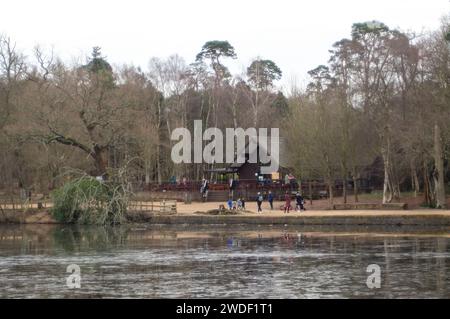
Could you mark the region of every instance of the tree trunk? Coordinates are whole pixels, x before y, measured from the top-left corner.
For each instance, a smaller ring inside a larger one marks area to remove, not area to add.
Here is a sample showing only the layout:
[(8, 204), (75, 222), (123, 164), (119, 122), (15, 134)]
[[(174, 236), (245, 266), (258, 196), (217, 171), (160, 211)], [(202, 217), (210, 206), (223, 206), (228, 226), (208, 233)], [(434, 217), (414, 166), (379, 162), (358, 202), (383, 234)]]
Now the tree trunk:
[(106, 175), (108, 164), (108, 149), (104, 147), (100, 147), (96, 146), (95, 145), (94, 150), (93, 158), (95, 162), (96, 172), (97, 176), (101, 176), (106, 177)]
[(383, 194), (383, 204), (390, 203), (392, 200), (392, 183), (390, 173), (390, 161), (389, 154), (388, 150), (384, 149), (383, 151), (382, 149), (382, 154), (384, 166), (384, 173)]
[(411, 183), (412, 189), (414, 193), (414, 197), (417, 197), (419, 192), (420, 192), (420, 186), (417, 174), (417, 171), (416, 166), (414, 160), (411, 160), (410, 162), (411, 176)]
[(353, 188), (355, 203), (358, 203), (359, 201), (358, 194), (358, 190), (357, 179), (356, 174), (353, 174), (353, 181), (354, 187), (353, 185), (354, 189)]
[(392, 160), (390, 160), (390, 176), (391, 186), (392, 198), (395, 200), (399, 200), (401, 195), (400, 190), (400, 188), (398, 176), (396, 173), (394, 165)]
[(309, 181), (309, 190), (310, 204), (312, 207), (313, 202), (313, 198), (312, 183), (311, 178)]
[(254, 128), (257, 128), (258, 118), (259, 99), (259, 91), (260, 90), (256, 89), (255, 99), (254, 110)]
[(232, 112), (233, 124), (235, 130), (238, 126), (237, 117), (237, 110), (236, 106), (238, 98), (238, 93), (235, 93), (235, 95), (233, 95), (232, 106)]
[(440, 127), (435, 123), (434, 134), (434, 159), (435, 163), (434, 178), (435, 178), (436, 208), (443, 209), (447, 208), (446, 201), (445, 191), (444, 176), (445, 178), (444, 169), (444, 162), (443, 158), (444, 158), (442, 147), (442, 142), (441, 138)]
[(144, 163), (145, 167), (145, 185), (148, 190), (151, 180), (151, 161), (147, 159), (146, 159)]
[(383, 194), (383, 205), (392, 201), (392, 195), (390, 191), (390, 183), (388, 169), (387, 164), (388, 166), (388, 159), (384, 160), (384, 175)]
[(161, 170), (160, 157), (160, 153), (161, 147), (159, 143), (158, 142), (156, 153), (156, 163), (157, 177), (157, 181), (159, 185), (162, 183)]
[(347, 186), (346, 188), (347, 180), (345, 176), (344, 175), (343, 182), (343, 196), (344, 204), (348, 203), (347, 202)]
[(331, 208), (334, 202), (333, 185), (333, 181), (331, 177), (330, 177), (328, 182), (329, 194), (329, 200), (330, 208)]
[(429, 178), (427, 165), (424, 159), (423, 162), (423, 166), (422, 173), (423, 171), (424, 189), (424, 196), (425, 204), (429, 207), (431, 207), (433, 205), (434, 199), (433, 201), (433, 196), (431, 191), (430, 182)]

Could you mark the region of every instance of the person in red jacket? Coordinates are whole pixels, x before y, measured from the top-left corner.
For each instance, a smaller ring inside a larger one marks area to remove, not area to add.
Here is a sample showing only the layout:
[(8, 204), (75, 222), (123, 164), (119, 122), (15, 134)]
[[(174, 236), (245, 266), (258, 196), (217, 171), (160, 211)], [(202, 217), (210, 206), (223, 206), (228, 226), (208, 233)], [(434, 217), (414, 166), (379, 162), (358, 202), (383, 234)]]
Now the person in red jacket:
[(285, 196), (285, 200), (284, 213), (289, 213), (291, 208), (291, 197), (288, 191), (287, 193), (286, 191)]

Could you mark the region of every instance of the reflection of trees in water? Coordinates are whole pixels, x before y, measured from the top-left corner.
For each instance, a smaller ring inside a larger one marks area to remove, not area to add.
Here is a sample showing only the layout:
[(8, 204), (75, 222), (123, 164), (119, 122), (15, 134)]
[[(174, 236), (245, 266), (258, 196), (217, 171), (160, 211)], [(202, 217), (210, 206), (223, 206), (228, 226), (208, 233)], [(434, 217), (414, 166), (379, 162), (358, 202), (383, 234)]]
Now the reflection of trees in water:
[[(437, 289), (440, 293), (445, 292), (446, 286), (447, 275), (446, 274), (446, 258), (440, 257), (438, 257), (436, 261), (437, 262), (436, 281), (436, 287)], [(439, 239), (436, 239), (437, 251), (439, 253), (446, 253), (447, 251), (447, 240), (441, 238), (437, 238)]]
[(129, 227), (98, 226), (84, 226), (72, 225), (74, 226), (59, 227), (53, 230), (52, 237), (56, 248), (60, 248), (67, 252), (71, 252), (89, 250), (95, 250), (99, 251), (122, 246), (126, 244), (129, 231)]
[(26, 254), (34, 254), (49, 253), (49, 250), (52, 246), (52, 241), (49, 235), (56, 226), (54, 225), (28, 225), (8, 224), (6, 225), (0, 225), (0, 250), (7, 250), (15, 253)]

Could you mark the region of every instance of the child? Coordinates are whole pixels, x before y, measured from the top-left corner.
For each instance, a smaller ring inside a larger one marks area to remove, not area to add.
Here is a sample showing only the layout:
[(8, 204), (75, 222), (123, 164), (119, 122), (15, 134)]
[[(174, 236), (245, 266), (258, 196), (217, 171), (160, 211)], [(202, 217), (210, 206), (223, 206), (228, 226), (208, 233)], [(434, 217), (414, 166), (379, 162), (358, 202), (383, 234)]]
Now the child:
[(227, 201), (228, 209), (231, 210), (232, 209), (233, 203), (232, 199), (231, 198)]
[(242, 200), (239, 198), (237, 201), (237, 206), (238, 210), (243, 210)]

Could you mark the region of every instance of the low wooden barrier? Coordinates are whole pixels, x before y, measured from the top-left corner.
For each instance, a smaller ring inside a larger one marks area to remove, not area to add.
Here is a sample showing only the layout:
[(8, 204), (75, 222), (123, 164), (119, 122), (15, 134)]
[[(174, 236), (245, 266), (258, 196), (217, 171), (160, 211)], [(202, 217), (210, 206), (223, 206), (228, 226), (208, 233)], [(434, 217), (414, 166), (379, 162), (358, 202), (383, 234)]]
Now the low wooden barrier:
[(144, 211), (164, 213), (174, 214), (177, 213), (177, 201), (171, 200), (164, 200), (160, 201), (149, 201), (151, 202), (145, 201), (134, 201), (129, 204), (128, 208), (132, 211), (137, 211), (144, 212)]
[(35, 201), (29, 201), (27, 200), (22, 202), (8, 201), (3, 201), (5, 202), (0, 201), (0, 210), (19, 210), (21, 211), (31, 209), (43, 209), (47, 208), (52, 207), (53, 203), (49, 200)]
[[(130, 210), (137, 211), (146, 211), (164, 213), (172, 213), (172, 214), (177, 212), (177, 200), (159, 200), (157, 201), (131, 201), (128, 207)], [(51, 201), (47, 200), (43, 201), (31, 202), (32, 201), (18, 202), (8, 202), (4, 202), (0, 201), (0, 212), (4, 210), (7, 211), (25, 211), (31, 209), (45, 209), (50, 208), (54, 205)]]
[(405, 203), (392, 203), (384, 204), (362, 203), (355, 203), (353, 204), (334, 204), (333, 206), (333, 210), (407, 210), (409, 206)]

